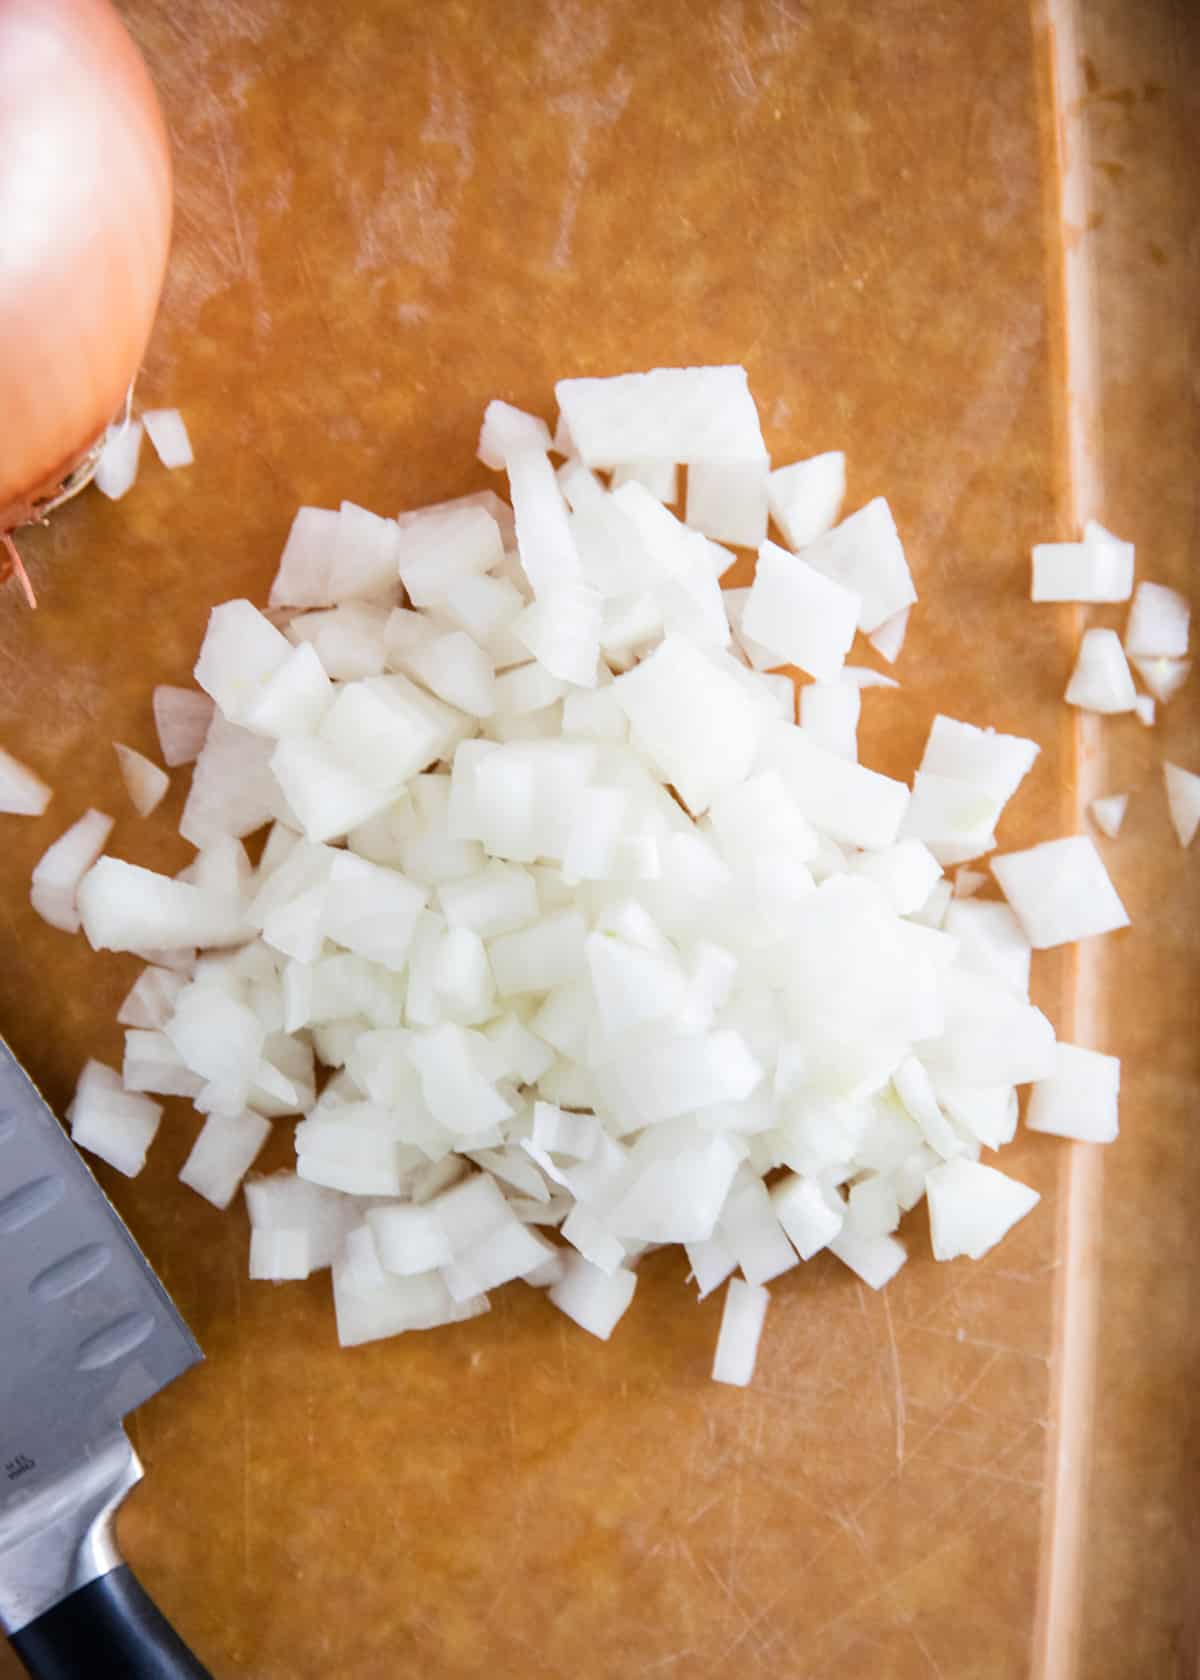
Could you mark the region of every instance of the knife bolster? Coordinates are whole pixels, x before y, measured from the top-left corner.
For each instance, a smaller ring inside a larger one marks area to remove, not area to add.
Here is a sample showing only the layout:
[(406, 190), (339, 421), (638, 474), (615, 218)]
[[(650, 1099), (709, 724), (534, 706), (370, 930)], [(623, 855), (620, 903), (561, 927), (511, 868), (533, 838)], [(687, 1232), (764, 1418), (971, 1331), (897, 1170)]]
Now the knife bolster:
[(143, 1475), (141, 1464), (122, 1428), (95, 1445), (84, 1458), (25, 1500), (0, 1509), (0, 1627), (11, 1637), (70, 1595), (118, 1567), (122, 1561), (115, 1539), (114, 1518), (122, 1500)]

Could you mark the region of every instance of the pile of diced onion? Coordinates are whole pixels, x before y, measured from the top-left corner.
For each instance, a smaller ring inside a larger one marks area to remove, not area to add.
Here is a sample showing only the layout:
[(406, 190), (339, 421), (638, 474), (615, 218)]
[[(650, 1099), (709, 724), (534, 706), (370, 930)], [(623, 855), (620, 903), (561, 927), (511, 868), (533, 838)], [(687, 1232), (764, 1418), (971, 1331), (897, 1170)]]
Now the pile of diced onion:
[[(206, 1120), (180, 1177), (220, 1208), (228, 1205), (276, 1122), (295, 1116), (295, 1170), (247, 1179), (251, 1277), (281, 1281), (331, 1267), (339, 1339), (349, 1345), (478, 1315), (499, 1286), (522, 1279), (595, 1337), (607, 1338), (634, 1298), (642, 1254), (683, 1243), (700, 1297), (727, 1285), (714, 1377), (748, 1382), (773, 1281), (825, 1249), (875, 1290), (905, 1264), (901, 1217), (927, 1200), (935, 1258), (980, 1257), (1038, 1203), (1037, 1193), (981, 1159), (1013, 1139), (1023, 1084), (1030, 1129), (1101, 1142), (1117, 1135), (1118, 1061), (1061, 1042), (1028, 995), (1031, 952), (1125, 926), (1128, 919), (1092, 840), (1073, 835), (990, 859), (1003, 899), (976, 896), (1002, 813), (1035, 760), (1037, 744), (944, 715), (936, 718), (910, 787), (857, 762), (859, 705), (889, 703), (883, 674), (845, 662), (858, 633), (887, 661), (898, 654), (916, 590), (888, 503), (878, 498), (840, 521), (845, 462), (835, 453), (772, 470), (743, 369), (719, 366), (560, 382), (558, 430), (497, 401), (486, 411), (479, 456), (507, 478), (511, 507), (489, 492), (386, 519), (356, 506), (298, 511), (264, 612), (242, 599), (215, 608), (190, 690), (157, 690), (154, 704), (166, 764), (196, 763), (180, 830), (197, 855), (174, 880), (102, 855), (109, 819), (90, 812), (41, 860), (33, 896), (52, 921), (148, 962), (123, 1006), (124, 1068), (86, 1067), (70, 1111), (75, 1140), (130, 1175), (140, 1170), (161, 1116), (151, 1094), (189, 1097)], [(1042, 566), (1047, 599), (1104, 583), (1124, 547), (1098, 529)], [(1094, 643), (1079, 681), (1087, 700), (1119, 680), (1108, 643)], [(753, 586), (721, 591), (732, 545), (759, 551)], [(121, 759), (131, 793), (149, 807), (162, 790), (135, 760)], [(242, 841), (267, 830), (256, 864)]]

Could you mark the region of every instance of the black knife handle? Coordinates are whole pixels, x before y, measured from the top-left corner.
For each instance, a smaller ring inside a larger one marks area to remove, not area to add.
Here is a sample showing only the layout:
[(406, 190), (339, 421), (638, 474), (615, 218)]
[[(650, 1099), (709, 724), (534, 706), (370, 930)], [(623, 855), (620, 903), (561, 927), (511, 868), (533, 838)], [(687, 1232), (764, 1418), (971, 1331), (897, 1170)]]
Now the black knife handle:
[(212, 1680), (211, 1676), (175, 1632), (127, 1566), (122, 1564), (72, 1593), (13, 1636), (11, 1643), (34, 1680)]

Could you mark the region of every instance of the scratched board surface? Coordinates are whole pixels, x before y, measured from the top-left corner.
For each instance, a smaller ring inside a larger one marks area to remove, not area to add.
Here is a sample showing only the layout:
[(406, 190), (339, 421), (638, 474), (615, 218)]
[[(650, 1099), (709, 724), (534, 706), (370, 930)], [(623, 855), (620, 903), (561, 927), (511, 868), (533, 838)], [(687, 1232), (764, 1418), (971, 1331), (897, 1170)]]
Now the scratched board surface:
[[(39, 614), (0, 594), (0, 736), (58, 789), (47, 816), (0, 832), (0, 1023), (60, 1107), (87, 1055), (120, 1060), (114, 1013), (137, 968), (39, 924), (25, 906), (29, 871), (46, 844), (89, 804), (116, 813), (115, 853), (172, 870), (189, 854), (174, 836), (186, 775), (151, 823), (134, 820), (118, 787), (110, 740), (154, 752), (150, 688), (187, 679), (210, 604), (236, 594), (263, 601), (294, 507), (350, 499), (388, 513), (493, 483), (473, 457), (479, 417), (493, 395), (550, 414), (555, 377), (705, 361), (745, 362), (776, 460), (845, 448), (851, 507), (881, 493), (891, 500), (922, 595), (898, 669), (903, 690), (864, 698), (864, 761), (907, 776), (936, 709), (1037, 737), (1043, 752), (1001, 832), (1009, 848), (1075, 828), (1073, 722), (1059, 701), (1075, 634), (1070, 616), (1025, 605), (1029, 544), (1066, 529), (1059, 274), (1045, 26), (1016, 0), (952, 5), (918, 18), (906, 0), (528, 3), (125, 0), (121, 7), (157, 78), (176, 148), (178, 225), (164, 305), (138, 392), (144, 404), (179, 404), (196, 443), (196, 466), (169, 476), (147, 460), (137, 490), (117, 506), (89, 494), (26, 544)], [(122, 1523), (129, 1557), (216, 1674), (265, 1680), (532, 1675), (999, 1677), (1026, 1672), (1036, 1620), (1050, 1457), (1063, 1148), (1023, 1136), (1003, 1163), (1043, 1193), (1038, 1211), (982, 1264), (934, 1265), (923, 1212), (905, 1222), (911, 1262), (882, 1296), (823, 1256), (775, 1285), (754, 1388), (743, 1394), (708, 1382), (721, 1302), (696, 1303), (674, 1252), (645, 1261), (634, 1307), (604, 1348), (518, 1285), (470, 1324), (340, 1354), (324, 1277), (277, 1289), (247, 1282), (245, 1212), (220, 1215), (174, 1182), (199, 1121), (172, 1105), (142, 1178), (101, 1177), (206, 1349), (208, 1364), (142, 1410), (131, 1429), (150, 1473)], [(1035, 995), (1054, 1018), (1069, 1022), (1073, 966), (1042, 959)], [(287, 1126), (278, 1127), (266, 1165), (288, 1161)]]

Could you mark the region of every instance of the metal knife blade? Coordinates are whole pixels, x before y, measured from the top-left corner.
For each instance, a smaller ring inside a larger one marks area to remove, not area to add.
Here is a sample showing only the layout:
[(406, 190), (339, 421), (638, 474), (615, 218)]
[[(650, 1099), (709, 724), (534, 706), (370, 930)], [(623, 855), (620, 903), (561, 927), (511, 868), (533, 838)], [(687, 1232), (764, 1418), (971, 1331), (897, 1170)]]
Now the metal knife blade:
[(120, 1427), (122, 1418), (203, 1357), (200, 1348), (121, 1219), (7, 1044), (0, 1038), (0, 1442), (0, 1622), (10, 1633), (46, 1607), (28, 1600), (79, 1585), (77, 1563), (63, 1557), (61, 1582), (40, 1581), (47, 1557), (31, 1577), (30, 1546), (41, 1534), (70, 1530), (72, 1518), (94, 1520), (101, 1506), (114, 1504), (141, 1471)]

